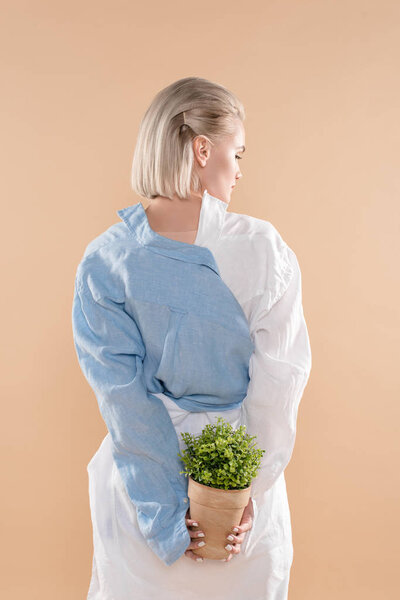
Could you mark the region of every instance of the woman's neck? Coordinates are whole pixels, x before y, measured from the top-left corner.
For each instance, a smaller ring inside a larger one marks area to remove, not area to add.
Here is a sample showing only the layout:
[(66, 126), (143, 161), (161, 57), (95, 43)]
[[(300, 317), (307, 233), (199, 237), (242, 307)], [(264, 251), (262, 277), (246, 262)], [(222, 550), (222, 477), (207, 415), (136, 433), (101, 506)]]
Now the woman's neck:
[(196, 198), (189, 200), (171, 200), (168, 198), (158, 197), (150, 201), (149, 206), (145, 209), (150, 227), (155, 231), (169, 232), (173, 233), (184, 232), (192, 232), (197, 231), (200, 216), (201, 204), (201, 198)]

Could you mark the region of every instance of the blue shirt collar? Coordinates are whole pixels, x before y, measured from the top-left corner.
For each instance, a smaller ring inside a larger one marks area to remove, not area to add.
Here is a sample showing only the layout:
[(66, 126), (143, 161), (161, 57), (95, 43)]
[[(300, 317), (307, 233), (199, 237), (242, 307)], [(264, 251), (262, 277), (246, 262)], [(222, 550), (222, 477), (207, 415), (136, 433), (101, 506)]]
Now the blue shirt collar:
[(221, 233), (228, 204), (212, 195), (205, 189), (203, 193), (200, 214), (198, 230), (194, 244), (179, 241), (168, 238), (157, 233), (150, 227), (142, 201), (117, 211), (117, 214), (140, 244), (157, 253), (176, 259), (208, 266), (220, 275), (218, 267), (212, 253), (206, 246), (217, 242)]

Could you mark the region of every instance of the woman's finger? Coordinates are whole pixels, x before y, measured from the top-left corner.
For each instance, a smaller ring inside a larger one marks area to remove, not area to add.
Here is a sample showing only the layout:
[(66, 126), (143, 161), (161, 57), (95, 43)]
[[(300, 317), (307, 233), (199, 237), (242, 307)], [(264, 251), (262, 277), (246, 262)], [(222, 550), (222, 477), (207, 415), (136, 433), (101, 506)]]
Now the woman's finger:
[(192, 550), (186, 550), (184, 554), (189, 558), (192, 560), (196, 560), (195, 561), (200, 563), (203, 562), (203, 557), (200, 557), (194, 554)]
[(226, 557), (228, 558), (222, 559), (220, 560), (224, 562), (230, 562), (228, 561), (232, 560), (233, 554), (231, 553)]
[(246, 532), (243, 532), (243, 533), (235, 535), (231, 534), (230, 533), (228, 537), (227, 535), (226, 543), (229, 544), (233, 545), (234, 544), (241, 544), (245, 540)]
[(233, 554), (237, 554), (240, 553), (241, 548), (240, 545), (230, 543), (225, 546), (225, 550)]
[(201, 539), (205, 538), (205, 536), (204, 532), (200, 531), (193, 531), (189, 529), (188, 531), (190, 536), (192, 539), (196, 539), (200, 538)]
[(231, 535), (239, 535), (248, 531), (252, 528), (253, 524), (254, 512), (252, 498), (250, 497), (247, 505), (244, 510), (240, 524), (232, 528)]
[(233, 555), (234, 554), (239, 554), (241, 550), (241, 546), (239, 545), (234, 544), (231, 551)]
[(250, 519), (246, 519), (245, 521), (242, 520), (240, 525), (235, 526), (232, 530), (230, 534), (231, 535), (235, 536), (239, 536), (243, 533), (245, 533), (251, 529), (253, 525), (253, 520), (250, 516)]
[(206, 544), (204, 540), (200, 539), (193, 539), (188, 546), (187, 549), (196, 549), (202, 547)]

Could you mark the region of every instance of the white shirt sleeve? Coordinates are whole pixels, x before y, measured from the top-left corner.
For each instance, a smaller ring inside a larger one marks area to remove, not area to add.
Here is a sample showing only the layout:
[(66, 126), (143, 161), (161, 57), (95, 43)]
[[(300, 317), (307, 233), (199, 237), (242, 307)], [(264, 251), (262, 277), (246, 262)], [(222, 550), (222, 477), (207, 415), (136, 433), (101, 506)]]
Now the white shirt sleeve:
[(290, 461), (295, 442), (298, 407), (311, 370), (311, 348), (302, 305), (302, 285), (301, 272), (295, 253), (286, 245), (284, 252), (290, 262), (292, 273), (290, 278), (286, 276), (286, 289), (281, 290), (277, 300), (270, 307), (271, 289), (254, 298), (250, 319), (250, 329), (255, 348), (250, 360), (249, 369), (250, 380), (247, 395), (242, 405), (243, 419), (248, 434), (258, 436), (253, 442), (257, 448), (265, 449), (257, 476), (252, 482), (252, 495), (257, 501), (275, 482)]

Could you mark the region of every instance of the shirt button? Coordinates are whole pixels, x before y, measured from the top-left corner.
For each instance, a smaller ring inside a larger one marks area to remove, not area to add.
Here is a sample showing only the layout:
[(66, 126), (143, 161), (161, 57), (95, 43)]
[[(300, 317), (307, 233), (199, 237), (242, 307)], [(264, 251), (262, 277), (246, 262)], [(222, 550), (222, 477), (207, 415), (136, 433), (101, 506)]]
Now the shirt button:
[(188, 502), (188, 498), (184, 498), (183, 501), (183, 502), (187, 503)]

